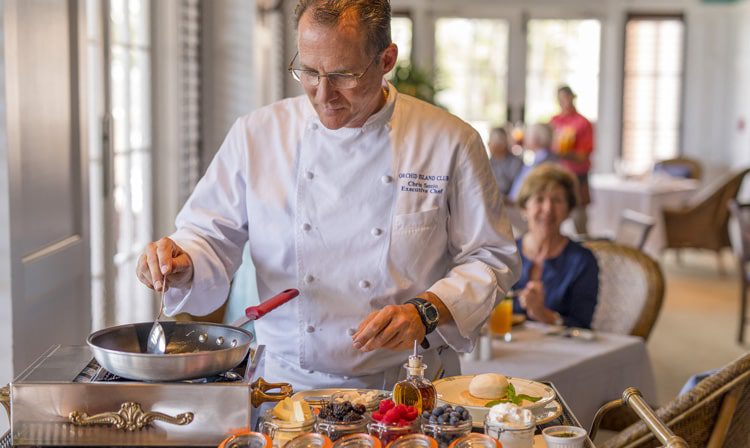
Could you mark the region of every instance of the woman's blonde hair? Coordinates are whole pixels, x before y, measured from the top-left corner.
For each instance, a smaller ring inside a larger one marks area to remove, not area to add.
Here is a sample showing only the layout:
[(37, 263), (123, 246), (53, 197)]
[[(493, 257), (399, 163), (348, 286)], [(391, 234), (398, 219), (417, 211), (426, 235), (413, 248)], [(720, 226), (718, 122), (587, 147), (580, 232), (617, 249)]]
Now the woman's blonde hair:
[(564, 191), (569, 211), (576, 207), (579, 202), (578, 194), (579, 186), (577, 178), (569, 171), (554, 163), (547, 162), (540, 165), (532, 169), (522, 183), (517, 200), (520, 207), (525, 208), (528, 200), (533, 196), (547, 191), (556, 186), (561, 187)]

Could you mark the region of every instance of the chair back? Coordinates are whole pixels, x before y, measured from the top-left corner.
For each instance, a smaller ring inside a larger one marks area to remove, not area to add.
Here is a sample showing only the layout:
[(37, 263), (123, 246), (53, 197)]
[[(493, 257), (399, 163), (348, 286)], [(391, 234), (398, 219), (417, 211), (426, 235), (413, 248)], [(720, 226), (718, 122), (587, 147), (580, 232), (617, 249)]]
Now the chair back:
[(731, 214), (737, 222), (739, 230), (736, 252), (742, 264), (750, 263), (750, 203), (740, 204), (734, 199), (729, 200), (729, 209)]
[(700, 180), (701, 179), (703, 170), (700, 162), (694, 159), (683, 157), (678, 157), (676, 158), (663, 160), (654, 164), (653, 173), (664, 173), (674, 177), (677, 177)]
[[(746, 447), (750, 438), (750, 375), (750, 352), (728, 364), (716, 373), (708, 377), (687, 393), (678, 397), (656, 411), (656, 416), (678, 436), (682, 437), (692, 447)], [(637, 422), (602, 444), (601, 448), (637, 448), (661, 446), (643, 422)]]
[(653, 217), (628, 209), (624, 209), (621, 215), (615, 235), (614, 241), (619, 244), (626, 246), (633, 247), (642, 250), (653, 226), (655, 225), (655, 221)]
[(662, 307), (664, 292), (664, 278), (660, 267), (652, 258), (637, 249), (606, 241), (589, 241), (583, 245), (590, 249), (596, 257), (599, 269), (599, 290), (597, 306), (593, 317), (592, 326), (594, 330), (620, 334), (636, 335), (647, 339)]

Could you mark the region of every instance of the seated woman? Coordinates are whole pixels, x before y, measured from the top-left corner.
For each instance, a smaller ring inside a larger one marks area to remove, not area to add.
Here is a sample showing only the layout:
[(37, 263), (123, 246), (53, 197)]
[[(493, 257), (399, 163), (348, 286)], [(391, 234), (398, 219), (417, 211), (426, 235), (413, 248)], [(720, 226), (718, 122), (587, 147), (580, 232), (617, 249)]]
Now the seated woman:
[(529, 232), (516, 241), (522, 260), (522, 271), (520, 279), (513, 288), (517, 293), (514, 305), (514, 312), (525, 312), (530, 319), (551, 324), (590, 328), (597, 298), (599, 284), (597, 262), (592, 252), (561, 234), (560, 226), (577, 203), (577, 180), (571, 173), (555, 164), (547, 163), (534, 168), (523, 182), (518, 197), (518, 203), (528, 223)]

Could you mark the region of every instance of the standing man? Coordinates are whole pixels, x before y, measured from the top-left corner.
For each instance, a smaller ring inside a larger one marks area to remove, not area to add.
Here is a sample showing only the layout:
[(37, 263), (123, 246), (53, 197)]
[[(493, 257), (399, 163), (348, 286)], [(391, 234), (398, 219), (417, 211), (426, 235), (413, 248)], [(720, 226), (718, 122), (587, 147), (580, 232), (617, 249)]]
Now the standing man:
[(501, 127), (497, 127), (492, 129), (489, 140), (490, 160), (491, 167), (497, 184), (504, 197), (507, 197), (510, 192), (513, 182), (522, 168), (523, 164), (522, 160), (518, 157), (511, 153), (507, 133), (505, 129)]
[(554, 116), (550, 122), (555, 132), (555, 139), (554, 149), (560, 159), (561, 164), (578, 177), (580, 203), (570, 214), (574, 222), (578, 235), (587, 235), (587, 223), (586, 206), (591, 203), (588, 177), (591, 167), (591, 162), (590, 158), (594, 148), (593, 129), (591, 123), (576, 110), (574, 103), (575, 95), (569, 86), (565, 85), (559, 88), (557, 97), (561, 110), (559, 114)]
[(414, 341), (422, 341), (429, 375), (457, 363), (456, 351), (470, 351), (498, 296), (505, 293), (518, 278), (519, 258), (479, 134), (468, 125), (443, 110), (398, 92), (382, 78), (396, 65), (397, 49), (390, 37), (390, 6), (388, 0), (301, 0), (295, 11), (299, 48), (288, 69), (301, 84), (306, 95), (277, 102), (238, 119), (206, 173), (176, 219), (177, 232), (148, 245), (138, 262), (137, 275), (145, 285), (160, 290), (167, 275), (167, 313), (186, 312), (201, 315), (218, 308), (227, 297), (231, 277), (240, 263), (243, 246), (248, 239), (262, 299), (293, 286), (301, 295), (254, 323), (258, 342), (267, 346), (266, 370), (276, 380), (289, 382), (297, 389), (336, 387), (392, 388)]

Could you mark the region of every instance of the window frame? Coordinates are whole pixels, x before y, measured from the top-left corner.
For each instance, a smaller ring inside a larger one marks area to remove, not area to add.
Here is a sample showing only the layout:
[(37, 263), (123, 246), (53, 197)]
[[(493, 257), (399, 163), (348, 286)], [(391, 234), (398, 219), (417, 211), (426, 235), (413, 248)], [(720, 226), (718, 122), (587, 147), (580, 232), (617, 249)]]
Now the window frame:
[(621, 59), (622, 75), (620, 81), (620, 99), (619, 140), (619, 149), (617, 153), (618, 158), (622, 159), (624, 156), (625, 101), (625, 85), (626, 83), (625, 62), (627, 47), (627, 29), (628, 23), (632, 20), (658, 20), (677, 19), (681, 21), (683, 25), (683, 33), (681, 63), (681, 83), (679, 91), (680, 103), (678, 109), (679, 124), (677, 127), (677, 150), (675, 157), (684, 155), (684, 135), (685, 113), (686, 75), (685, 70), (686, 66), (688, 39), (688, 25), (685, 14), (679, 11), (669, 12), (643, 12), (631, 11), (626, 13), (621, 29), (622, 43), (620, 50), (621, 52)]

